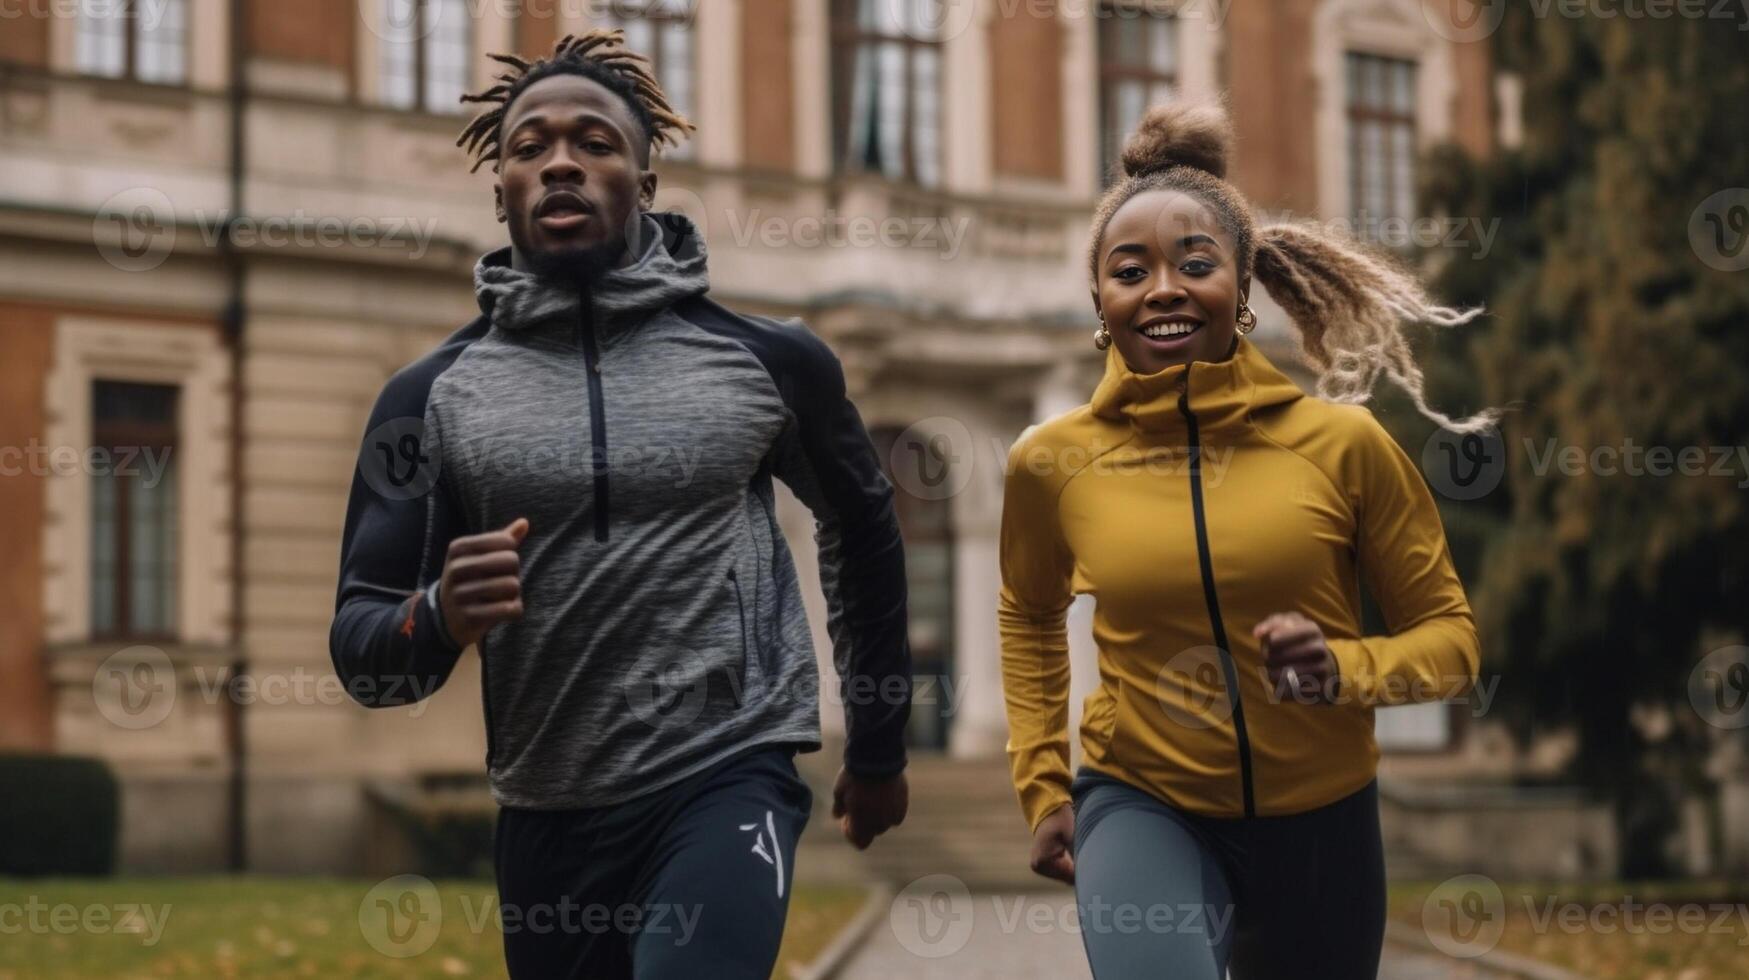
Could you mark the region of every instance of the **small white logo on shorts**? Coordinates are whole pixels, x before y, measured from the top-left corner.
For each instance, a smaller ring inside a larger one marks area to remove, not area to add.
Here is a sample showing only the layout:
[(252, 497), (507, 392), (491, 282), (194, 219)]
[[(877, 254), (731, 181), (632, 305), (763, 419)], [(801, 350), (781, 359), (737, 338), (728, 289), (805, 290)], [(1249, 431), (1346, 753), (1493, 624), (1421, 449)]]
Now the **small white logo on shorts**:
[[(772, 811), (767, 810), (763, 827), (757, 822), (738, 825), (741, 831), (755, 831), (755, 841), (750, 851), (758, 855), (769, 864), (773, 865), (776, 871), (776, 893), (779, 898), (783, 897), (784, 882), (783, 859), (777, 841)], [(768, 833), (770, 844), (766, 845)]]

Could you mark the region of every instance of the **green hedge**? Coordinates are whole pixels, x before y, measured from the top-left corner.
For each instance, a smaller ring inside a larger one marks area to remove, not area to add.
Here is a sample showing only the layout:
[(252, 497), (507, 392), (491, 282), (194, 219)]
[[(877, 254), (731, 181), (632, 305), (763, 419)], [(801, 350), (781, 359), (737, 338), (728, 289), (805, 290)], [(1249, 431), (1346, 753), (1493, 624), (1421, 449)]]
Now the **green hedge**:
[(102, 760), (63, 756), (0, 754), (0, 865), (0, 875), (107, 875), (113, 872), (116, 860), (119, 822), (119, 787), (113, 774)]

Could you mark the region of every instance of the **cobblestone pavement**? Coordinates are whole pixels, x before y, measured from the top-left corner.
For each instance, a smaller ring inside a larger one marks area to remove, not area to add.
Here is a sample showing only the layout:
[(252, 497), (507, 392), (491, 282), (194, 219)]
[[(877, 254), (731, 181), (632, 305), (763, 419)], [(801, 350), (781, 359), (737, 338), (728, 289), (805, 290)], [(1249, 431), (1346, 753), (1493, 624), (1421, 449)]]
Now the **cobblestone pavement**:
[[(902, 892), (894, 901), (889, 915), (876, 922), (867, 940), (840, 976), (846, 980), (1024, 980), (1029, 977), (1056, 980), (1091, 980), (1074, 918), (1073, 897), (1065, 893), (942, 895), (913, 898)], [(1487, 980), (1500, 976), (1477, 966), (1387, 944), (1379, 980)]]

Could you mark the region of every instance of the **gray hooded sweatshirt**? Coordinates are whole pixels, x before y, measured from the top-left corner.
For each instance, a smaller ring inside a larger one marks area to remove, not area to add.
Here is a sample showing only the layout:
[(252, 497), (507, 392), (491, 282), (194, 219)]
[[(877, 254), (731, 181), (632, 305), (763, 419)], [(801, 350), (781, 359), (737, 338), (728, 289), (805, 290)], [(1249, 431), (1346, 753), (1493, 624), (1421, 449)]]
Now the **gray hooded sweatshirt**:
[(438, 614), (438, 585), (450, 541), (528, 518), (531, 527), (519, 550), (524, 616), (492, 627), (480, 642), (489, 778), (499, 804), (536, 810), (605, 806), (652, 792), (753, 746), (782, 743), (819, 748), (819, 677), (794, 565), (777, 523), (772, 478), (782, 479), (812, 511), (847, 730), (845, 766), (861, 776), (887, 776), (904, 768), (910, 685), (904, 562), (889, 482), (845, 389), (841, 366), (827, 346), (799, 323), (739, 315), (709, 300), (704, 248), (691, 222), (679, 213), (644, 214), (634, 260), (580, 289), (512, 269), (508, 246), (481, 258), (474, 273), (481, 316), (388, 380), (370, 416), (350, 494), (330, 651), (336, 670), (355, 700), (372, 707), (404, 706), (441, 687), (461, 653)]

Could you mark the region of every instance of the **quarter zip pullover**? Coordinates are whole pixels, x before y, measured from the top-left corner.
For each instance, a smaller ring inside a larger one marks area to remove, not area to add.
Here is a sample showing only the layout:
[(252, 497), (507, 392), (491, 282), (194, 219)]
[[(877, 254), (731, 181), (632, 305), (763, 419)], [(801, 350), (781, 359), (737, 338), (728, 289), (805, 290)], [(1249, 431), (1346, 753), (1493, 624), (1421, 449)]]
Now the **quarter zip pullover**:
[[(1131, 371), (1113, 347), (1090, 403), (1029, 429), (1009, 452), (1000, 538), (998, 615), (1013, 778), (1030, 827), (1069, 800), (1068, 653), (1064, 618), (1074, 594), (1093, 594), (1099, 682), (1086, 703), (1080, 732), (1085, 764), (1192, 812), (1223, 817), (1283, 815), (1315, 809), (1360, 790), (1376, 773), (1375, 706), (1460, 696), (1473, 684), (1480, 658), (1472, 614), (1451, 561), (1435, 502), (1413, 463), (1366, 408), (1308, 398), (1242, 337), (1229, 360), (1177, 365), (1147, 376)], [(1266, 615), (1297, 610), (1321, 626), (1339, 668), (1341, 704), (1308, 704), (1275, 696), (1253, 628)], [(1362, 636), (1360, 591), (1363, 577), (1384, 615), (1388, 635)]]

